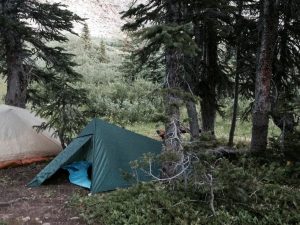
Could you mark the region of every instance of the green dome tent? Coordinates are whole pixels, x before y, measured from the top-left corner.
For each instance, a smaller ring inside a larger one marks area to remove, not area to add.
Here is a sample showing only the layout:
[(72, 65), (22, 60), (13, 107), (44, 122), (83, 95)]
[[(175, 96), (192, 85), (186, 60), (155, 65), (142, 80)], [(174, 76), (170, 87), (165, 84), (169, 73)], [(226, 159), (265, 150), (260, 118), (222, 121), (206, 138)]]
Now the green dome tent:
[[(127, 187), (131, 184), (123, 178), (123, 172), (131, 172), (130, 161), (136, 160), (145, 153), (150, 152), (158, 155), (161, 152), (162, 146), (161, 142), (152, 139), (132, 132), (98, 119), (95, 119), (86, 126), (86, 127), (67, 147), (67, 148), (63, 151), (46, 166), (29, 184), (29, 186), (34, 187), (41, 185), (45, 181), (57, 172), (61, 168), (73, 162), (83, 161), (87, 161), (92, 164), (91, 191), (93, 193), (101, 192), (111, 190), (122, 187)], [(146, 176), (142, 175), (140, 180), (147, 180)]]

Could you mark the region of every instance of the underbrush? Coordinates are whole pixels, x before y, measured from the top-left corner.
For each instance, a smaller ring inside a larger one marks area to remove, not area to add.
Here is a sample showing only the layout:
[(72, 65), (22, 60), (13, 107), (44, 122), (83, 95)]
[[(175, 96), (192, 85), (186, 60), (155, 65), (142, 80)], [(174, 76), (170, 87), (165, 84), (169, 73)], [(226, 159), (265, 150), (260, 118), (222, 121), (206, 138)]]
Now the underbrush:
[[(157, 225), (174, 224), (194, 224), (202, 225), (207, 224), (218, 225), (222, 224), (239, 225), (287, 225), (300, 224), (300, 174), (299, 165), (286, 166), (284, 160), (277, 154), (272, 154), (272, 161), (246, 156), (242, 156), (230, 161), (228, 159), (203, 156), (201, 160), (193, 165), (193, 173), (197, 175), (190, 179), (187, 187), (182, 180), (166, 183), (157, 182), (147, 183), (140, 183), (128, 189), (117, 190), (109, 193), (93, 195), (86, 197), (74, 196), (72, 203), (80, 212), (82, 217), (90, 224), (138, 225), (149, 224)], [(212, 189), (202, 181), (202, 176), (208, 169), (213, 177)]]
[(6, 225), (8, 224), (0, 219), (0, 225)]

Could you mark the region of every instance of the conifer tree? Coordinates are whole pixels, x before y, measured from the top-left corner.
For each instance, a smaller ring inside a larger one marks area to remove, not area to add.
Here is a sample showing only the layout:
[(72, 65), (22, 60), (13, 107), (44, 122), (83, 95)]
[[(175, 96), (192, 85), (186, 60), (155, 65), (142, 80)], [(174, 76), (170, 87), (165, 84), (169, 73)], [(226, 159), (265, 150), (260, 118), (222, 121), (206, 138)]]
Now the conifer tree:
[(256, 76), (255, 91), (255, 101), (253, 111), (252, 128), (251, 151), (254, 152), (260, 152), (266, 150), (267, 145), (267, 141), (269, 120), (269, 116), (271, 107), (270, 96), (272, 73), (272, 64), (274, 57), (275, 44), (277, 36), (277, 32), (279, 19), (279, 1), (273, 0), (262, 0), (261, 21), (262, 29), (261, 31), (260, 46), (258, 54), (258, 60)]
[(143, 45), (143, 41), (136, 37), (132, 32), (128, 32), (125, 40), (124, 41), (122, 49), (123, 57), (122, 65), (120, 67), (121, 72), (122, 70), (123, 75), (128, 82), (132, 82), (138, 78), (141, 78), (149, 80), (153, 82), (162, 84), (164, 80), (165, 71), (165, 67), (163, 57), (163, 52), (161, 51), (148, 57), (147, 61), (140, 57), (139, 56), (140, 50)]
[(242, 67), (242, 46), (243, 48), (242, 42), (243, 44), (242, 38), (246, 36), (244, 35), (245, 31), (243, 23), (245, 19), (243, 16), (244, 4), (243, 6), (244, 2), (243, 0), (237, 0), (236, 5), (237, 3), (237, 10), (235, 22), (234, 27), (233, 25), (234, 29), (235, 44), (234, 42), (235, 50), (235, 75), (234, 84), (235, 82), (234, 89), (234, 97), (233, 112), (230, 131), (228, 144), (229, 146), (233, 146), (234, 137), (237, 119), (238, 113), (239, 91), (239, 86)]
[(89, 28), (87, 23), (84, 23), (82, 31), (82, 33), (81, 37), (84, 45), (84, 49), (86, 50), (90, 50), (92, 46), (92, 44), (90, 32)]
[[(183, 151), (181, 143), (180, 124), (180, 112), (179, 108), (181, 103), (181, 96), (183, 91), (182, 87), (184, 82), (182, 75), (183, 67), (183, 58), (184, 54), (191, 55), (195, 54), (196, 48), (195, 44), (188, 32), (188, 26), (185, 26), (185, 22), (181, 11), (183, 2), (181, 1), (163, 0), (165, 1), (149, 0), (145, 5), (141, 4), (131, 8), (126, 12), (125, 12), (123, 17), (134, 17), (137, 19), (131, 23), (125, 24), (124, 29), (131, 31), (139, 30), (139, 35), (142, 40), (146, 40), (146, 44), (140, 51), (141, 60), (146, 61), (152, 56), (161, 50), (164, 52), (165, 72), (165, 83), (164, 87), (165, 91), (164, 101), (166, 110), (165, 114), (166, 118), (165, 126), (166, 130), (165, 141), (165, 151), (174, 153), (178, 156), (178, 160), (182, 159)], [(171, 176), (177, 171), (173, 164), (163, 164), (164, 176)], [(152, 22), (151, 26), (144, 28), (145, 23), (149, 22)]]
[[(40, 82), (46, 82), (51, 80), (56, 72), (67, 70), (72, 74), (71, 67), (75, 65), (72, 61), (71, 56), (62, 47), (50, 47), (46, 44), (50, 41), (66, 42), (68, 40), (63, 31), (73, 33), (73, 22), (82, 22), (82, 19), (65, 8), (65, 6), (59, 3), (52, 4), (39, 2), (34, 0), (0, 0), (0, 45), (4, 47), (3, 60), (0, 70), (3, 71), (7, 81), (7, 92), (5, 100), (6, 104), (25, 108), (28, 95), (28, 88), (31, 83), (35, 81)], [(37, 66), (35, 62), (39, 60), (43, 62), (46, 69), (44, 70)]]
[(133, 40), (133, 35), (131, 35), (128, 32), (126, 37), (123, 41), (122, 52), (122, 59), (123, 57), (122, 63), (120, 67), (120, 71), (122, 72), (124, 77), (127, 82), (134, 82), (137, 78), (139, 73), (137, 68), (139, 67), (138, 65), (140, 64), (138, 59), (135, 54), (135, 52), (137, 48), (137, 40)]
[(274, 123), (280, 128), (283, 133), (288, 133), (283, 130), (292, 132), (295, 128), (294, 114), (294, 110), (288, 106), (290, 102), (294, 101), (294, 98), (297, 98), (299, 94), (300, 78), (299, 74), (300, 68), (300, 57), (298, 53), (300, 45), (299, 39), (300, 27), (296, 25), (300, 20), (299, 11), (300, 13), (300, 2), (295, 0), (288, 0), (279, 9), (279, 13), (280, 23), (278, 27), (278, 36), (275, 48), (275, 56), (273, 62), (273, 90), (271, 96), (271, 117)]
[(193, 70), (198, 73), (194, 75), (196, 77), (195, 88), (195, 93), (200, 97), (202, 128), (203, 132), (211, 132), (214, 137), (214, 134), (217, 111), (220, 111), (219, 101), (227, 92), (229, 84), (229, 78), (225, 68), (226, 64), (221, 61), (222, 57), (220, 57), (221, 48), (219, 44), (226, 42), (227, 35), (227, 30), (230, 30), (231, 25), (232, 9), (228, 1), (218, 0), (220, 1), (192, 1), (191, 8), (194, 14), (193, 23), (194, 34), (198, 49), (198, 54), (196, 57), (194, 65), (195, 69)]
[(99, 61), (99, 62), (103, 63), (107, 63), (109, 62), (109, 58), (106, 51), (106, 46), (103, 40), (101, 40), (100, 45), (97, 49), (97, 57)]
[(38, 129), (46, 129), (51, 128), (55, 130), (55, 133), (59, 138), (64, 149), (71, 141), (78, 132), (86, 125), (89, 113), (86, 111), (89, 104), (86, 90), (79, 87), (81, 80), (82, 82), (81, 75), (73, 71), (66, 70), (56, 74), (53, 80), (42, 85), (37, 84), (31, 92), (31, 96), (30, 101), (32, 105), (32, 109), (40, 116), (49, 120), (42, 124)]

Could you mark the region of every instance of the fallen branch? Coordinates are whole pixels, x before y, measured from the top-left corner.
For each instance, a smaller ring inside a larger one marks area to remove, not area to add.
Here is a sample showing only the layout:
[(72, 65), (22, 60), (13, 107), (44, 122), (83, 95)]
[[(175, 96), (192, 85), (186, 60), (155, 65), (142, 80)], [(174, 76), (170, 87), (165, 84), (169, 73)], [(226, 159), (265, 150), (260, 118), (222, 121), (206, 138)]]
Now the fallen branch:
[(217, 157), (233, 159), (245, 153), (247, 153), (248, 152), (244, 150), (244, 151), (232, 149), (226, 147), (222, 147), (222, 146), (215, 149), (210, 149), (206, 152), (208, 153), (217, 156)]
[(17, 202), (24, 200), (30, 200), (30, 198), (26, 197), (21, 197), (23, 198), (19, 198), (6, 202), (0, 202), (0, 207), (3, 206), (9, 206)]
[(214, 198), (213, 182), (213, 176), (211, 174), (207, 174), (206, 177), (209, 187), (210, 191), (210, 200), (209, 204), (210, 208), (212, 211), (213, 215), (216, 215), (216, 213), (214, 205), (214, 200), (215, 196)]

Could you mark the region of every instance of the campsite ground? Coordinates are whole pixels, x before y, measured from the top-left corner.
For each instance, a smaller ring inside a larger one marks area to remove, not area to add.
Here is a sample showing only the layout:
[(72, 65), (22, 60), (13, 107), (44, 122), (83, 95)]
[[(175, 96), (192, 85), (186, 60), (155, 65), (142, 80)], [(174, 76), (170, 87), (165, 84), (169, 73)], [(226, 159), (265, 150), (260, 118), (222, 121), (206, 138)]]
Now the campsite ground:
[(74, 210), (68, 206), (68, 203), (74, 194), (87, 195), (88, 191), (76, 187), (70, 184), (67, 179), (67, 175), (63, 174), (55, 177), (46, 185), (36, 188), (30, 188), (25, 185), (47, 164), (45, 163), (39, 164), (0, 170), (0, 225), (36, 225), (40, 224), (49, 225), (74, 225), (85, 224)]

